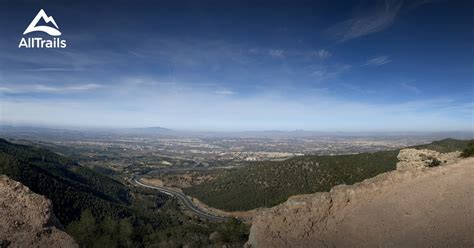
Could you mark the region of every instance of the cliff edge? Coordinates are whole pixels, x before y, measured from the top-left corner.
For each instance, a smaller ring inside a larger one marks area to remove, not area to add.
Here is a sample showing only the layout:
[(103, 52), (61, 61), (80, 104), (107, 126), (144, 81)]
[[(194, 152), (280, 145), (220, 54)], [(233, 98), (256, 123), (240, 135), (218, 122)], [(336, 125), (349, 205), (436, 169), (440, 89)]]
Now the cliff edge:
[(474, 168), (474, 158), (459, 159), (459, 153), (441, 154), (427, 150), (404, 149), (400, 153), (396, 171), (388, 172), (350, 186), (342, 185), (334, 187), (330, 192), (294, 196), (284, 203), (277, 206), (259, 211), (254, 218), (247, 247), (469, 247), (474, 246)]
[(66, 248), (78, 246), (74, 239), (64, 232), (60, 230), (61, 226), (59, 222), (53, 214), (51, 201), (43, 196), (36, 194), (20, 183), (13, 180), (4, 175), (0, 175), (0, 247), (62, 247)]

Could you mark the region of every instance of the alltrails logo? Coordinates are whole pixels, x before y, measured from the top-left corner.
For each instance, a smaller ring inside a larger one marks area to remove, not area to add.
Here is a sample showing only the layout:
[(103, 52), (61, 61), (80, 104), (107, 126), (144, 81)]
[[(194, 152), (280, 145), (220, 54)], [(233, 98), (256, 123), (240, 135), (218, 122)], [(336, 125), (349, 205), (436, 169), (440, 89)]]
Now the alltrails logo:
[[(34, 32), (42, 32), (46, 33), (51, 36), (60, 36), (61, 33), (57, 24), (52, 16), (48, 16), (42, 8), (26, 29), (23, 34), (24, 35)], [(18, 46), (20, 48), (66, 48), (67, 44), (66, 45), (66, 40), (62, 40), (62, 39), (58, 37), (54, 37), (53, 39), (44, 39), (40, 37), (30, 37), (26, 38), (22, 37)], [(38, 25), (39, 20), (43, 20), (46, 25), (50, 23), (55, 26)]]

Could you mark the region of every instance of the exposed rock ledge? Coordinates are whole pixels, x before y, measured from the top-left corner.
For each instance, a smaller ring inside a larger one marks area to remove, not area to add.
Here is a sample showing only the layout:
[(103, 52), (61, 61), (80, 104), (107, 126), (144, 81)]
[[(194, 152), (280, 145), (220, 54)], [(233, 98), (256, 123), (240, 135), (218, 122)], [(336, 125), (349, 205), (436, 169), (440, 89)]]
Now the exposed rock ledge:
[(0, 175), (0, 247), (46, 247), (50, 248), (55, 247), (78, 247), (77, 243), (69, 235), (57, 228), (61, 225), (52, 212), (52, 205), (50, 201), (43, 196), (36, 194), (20, 183), (10, 179), (4, 175)]
[[(295, 196), (284, 203), (269, 209), (261, 210), (254, 219), (246, 247), (474, 247), (474, 181), (474, 158), (465, 159), (451, 164), (448, 162), (458, 160), (454, 153), (441, 158), (433, 152), (442, 163), (439, 167), (427, 168), (429, 164), (424, 156), (426, 151), (401, 151), (402, 166), (397, 166), (399, 170), (382, 174), (351, 186), (340, 185), (335, 187), (329, 192)], [(414, 162), (409, 164), (410, 156)], [(420, 167), (420, 160), (424, 165)]]
[(402, 149), (397, 157), (399, 161), (397, 164), (397, 170), (412, 170), (410, 169), (422, 170), (428, 167), (442, 165), (459, 161), (460, 159), (461, 152), (441, 153), (431, 150), (424, 149), (420, 150), (414, 149)]

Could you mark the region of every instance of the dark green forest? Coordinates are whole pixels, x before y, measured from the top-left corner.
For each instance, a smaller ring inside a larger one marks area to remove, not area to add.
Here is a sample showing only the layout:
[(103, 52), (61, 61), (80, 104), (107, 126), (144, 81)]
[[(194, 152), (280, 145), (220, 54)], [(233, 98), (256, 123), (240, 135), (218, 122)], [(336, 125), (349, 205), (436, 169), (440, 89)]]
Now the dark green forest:
[[(168, 247), (176, 247), (187, 246), (192, 247), (232, 245), (241, 246), (247, 239), (248, 227), (237, 220), (231, 220), (227, 223), (212, 223), (189, 217), (181, 213), (177, 202), (167, 196), (159, 194), (153, 190), (138, 188), (130, 185), (126, 185), (81, 165), (67, 158), (44, 149), (30, 146), (13, 144), (0, 138), (0, 173), (24, 184), (36, 193), (46, 196), (52, 201), (54, 212), (69, 233), (84, 247), (147, 247), (151, 246)], [(217, 238), (210, 239), (211, 233), (218, 233)]]
[(444, 153), (449, 152), (459, 151), (463, 151), (469, 144), (473, 142), (473, 140), (466, 140), (448, 139), (444, 139), (439, 141), (435, 141), (431, 143), (423, 145), (414, 146), (414, 148), (421, 149), (428, 149), (433, 150)]
[(465, 158), (474, 156), (474, 141), (468, 144), (467, 148), (464, 149), (461, 155), (462, 157), (466, 157)]
[[(223, 173), (214, 180), (184, 189), (185, 193), (193, 196), (213, 207), (230, 211), (249, 210), (260, 207), (268, 207), (276, 205), (285, 201), (292, 195), (329, 191), (333, 186), (341, 184), (352, 184), (396, 168), (398, 150), (365, 153), (346, 155), (324, 156), (304, 156), (292, 158), (284, 161), (274, 161), (256, 162), (248, 166), (231, 170)], [(461, 151), (467, 147), (469, 141), (463, 140), (446, 139), (440, 141), (436, 141), (429, 144), (416, 146), (413, 148), (424, 149), (430, 149), (442, 152)]]

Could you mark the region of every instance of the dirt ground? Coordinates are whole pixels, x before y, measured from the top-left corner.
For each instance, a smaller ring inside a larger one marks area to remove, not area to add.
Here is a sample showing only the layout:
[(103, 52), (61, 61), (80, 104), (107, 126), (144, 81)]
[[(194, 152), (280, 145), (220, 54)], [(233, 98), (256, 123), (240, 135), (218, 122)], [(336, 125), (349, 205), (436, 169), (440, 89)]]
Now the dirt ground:
[(286, 202), (276, 207), (260, 211), (254, 218), (247, 246), (252, 247), (474, 247), (474, 157), (456, 163), (424, 170), (400, 171), (385, 173), (352, 186), (339, 186), (326, 193), (319, 193), (292, 197)]

